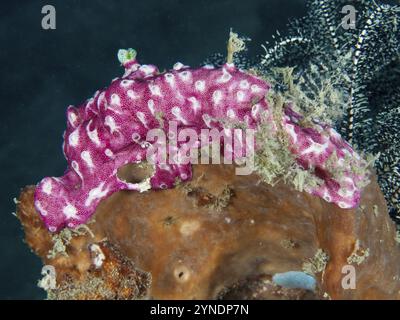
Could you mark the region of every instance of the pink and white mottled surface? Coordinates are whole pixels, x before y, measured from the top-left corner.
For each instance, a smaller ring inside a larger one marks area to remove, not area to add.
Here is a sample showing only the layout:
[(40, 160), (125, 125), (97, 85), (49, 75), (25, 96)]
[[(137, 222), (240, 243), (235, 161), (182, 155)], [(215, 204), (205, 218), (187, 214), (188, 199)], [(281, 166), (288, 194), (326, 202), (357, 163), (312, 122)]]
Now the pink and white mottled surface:
[[(123, 77), (114, 79), (108, 88), (96, 92), (94, 96), (78, 108), (71, 106), (67, 108), (67, 128), (65, 133), (63, 150), (68, 163), (68, 168), (62, 177), (46, 177), (37, 185), (35, 196), (35, 206), (50, 231), (54, 232), (66, 227), (73, 228), (85, 222), (91, 217), (100, 201), (118, 190), (133, 190), (142, 192), (148, 189), (163, 189), (173, 187), (177, 178), (183, 181), (190, 180), (192, 175), (191, 164), (156, 164), (154, 175), (145, 183), (130, 183), (120, 180), (117, 176), (117, 169), (126, 164), (146, 161), (146, 152), (149, 147), (146, 137), (148, 130), (161, 127), (165, 132), (169, 131), (169, 121), (176, 121), (178, 132), (183, 129), (191, 128), (198, 133), (205, 128), (224, 129), (219, 119), (245, 123), (248, 128), (256, 128), (264, 111), (272, 114), (265, 97), (269, 89), (269, 84), (259, 78), (237, 69), (231, 64), (226, 64), (221, 68), (206, 66), (194, 70), (177, 62), (172, 70), (161, 74), (154, 65), (140, 65), (134, 58), (124, 61), (125, 73)], [(326, 159), (335, 152), (339, 160), (336, 164), (338, 169), (346, 165), (344, 159), (345, 155), (350, 155), (362, 166), (363, 162), (332, 128), (318, 123), (313, 129), (301, 127), (298, 123), (301, 116), (287, 108), (281, 124), (291, 139), (291, 151), (299, 162), (305, 169), (313, 167), (316, 175), (323, 180), (323, 184), (313, 189), (307, 191), (343, 208), (351, 208), (359, 204), (360, 190), (355, 184), (364, 177), (353, 172), (349, 167), (340, 177), (326, 167)]]
[(344, 209), (356, 207), (359, 203), (361, 194), (360, 186), (366, 180), (368, 173), (361, 168), (366, 168), (367, 164), (335, 130), (327, 125), (322, 123), (314, 122), (312, 128), (305, 128), (299, 125), (299, 121), (304, 118), (289, 107), (285, 111), (285, 115), (282, 122), (284, 129), (289, 136), (290, 144), (289, 150), (294, 154), (299, 165), (306, 170), (312, 168), (316, 176), (321, 179), (321, 184), (313, 188), (305, 186), (306, 191), (323, 199), (328, 202), (332, 202)]

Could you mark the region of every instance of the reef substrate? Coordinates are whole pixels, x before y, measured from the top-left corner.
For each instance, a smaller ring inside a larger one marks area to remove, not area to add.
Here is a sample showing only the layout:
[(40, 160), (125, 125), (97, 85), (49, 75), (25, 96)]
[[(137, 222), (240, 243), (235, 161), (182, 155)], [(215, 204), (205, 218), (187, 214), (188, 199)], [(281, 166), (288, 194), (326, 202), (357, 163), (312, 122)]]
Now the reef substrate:
[(54, 274), (47, 273), (39, 284), (47, 290), (50, 299), (136, 299), (141, 298), (164, 299), (398, 299), (400, 287), (400, 252), (394, 223), (389, 218), (385, 201), (374, 176), (362, 194), (360, 207), (353, 209), (342, 209), (306, 192), (300, 192), (281, 182), (273, 186), (261, 182), (258, 175), (236, 176), (233, 165), (193, 165), (193, 180), (167, 190), (150, 190), (144, 193), (119, 191), (100, 203), (92, 219), (85, 225), (76, 230), (66, 229), (57, 234), (49, 233), (34, 206), (34, 186), (26, 187), (20, 194), (17, 213), (24, 229), (27, 243), (48, 268), (53, 268)]

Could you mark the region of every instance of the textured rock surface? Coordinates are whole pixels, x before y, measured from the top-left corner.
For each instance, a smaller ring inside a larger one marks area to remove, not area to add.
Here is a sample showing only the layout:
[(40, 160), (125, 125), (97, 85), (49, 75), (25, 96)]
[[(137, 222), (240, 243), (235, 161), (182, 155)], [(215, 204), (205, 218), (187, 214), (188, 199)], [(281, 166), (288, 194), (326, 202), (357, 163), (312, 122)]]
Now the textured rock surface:
[[(87, 225), (90, 231), (83, 228), (65, 242), (65, 250), (54, 250), (55, 237), (47, 231), (33, 205), (34, 187), (28, 187), (21, 194), (17, 213), (25, 229), (27, 243), (43, 260), (45, 264), (55, 266), (58, 288), (52, 298), (62, 297), (64, 280), (67, 276), (69, 283), (85, 283), (97, 261), (89, 249), (91, 244), (100, 242), (106, 238), (108, 242), (118, 247), (120, 254), (134, 266), (151, 274), (151, 287), (147, 276), (135, 284), (138, 288), (149, 287), (147, 296), (158, 299), (189, 299), (224, 298), (267, 299), (399, 299), (400, 251), (396, 238), (396, 230), (387, 213), (386, 205), (375, 179), (363, 191), (360, 208), (345, 210), (307, 193), (299, 193), (281, 182), (273, 187), (259, 182), (258, 176), (235, 176), (234, 166), (212, 165), (196, 165), (194, 169), (194, 177), (190, 183), (182, 184), (173, 189), (141, 193), (125, 191), (117, 192), (100, 204), (93, 218)], [(277, 273), (302, 270), (315, 275), (317, 286), (314, 292), (301, 289), (283, 288), (272, 283), (272, 276)], [(342, 285), (342, 267), (349, 264), (355, 267), (356, 275), (356, 289), (343, 290)], [(104, 251), (104, 265), (110, 259)], [(124, 276), (130, 274), (121, 272), (120, 281), (124, 281)]]

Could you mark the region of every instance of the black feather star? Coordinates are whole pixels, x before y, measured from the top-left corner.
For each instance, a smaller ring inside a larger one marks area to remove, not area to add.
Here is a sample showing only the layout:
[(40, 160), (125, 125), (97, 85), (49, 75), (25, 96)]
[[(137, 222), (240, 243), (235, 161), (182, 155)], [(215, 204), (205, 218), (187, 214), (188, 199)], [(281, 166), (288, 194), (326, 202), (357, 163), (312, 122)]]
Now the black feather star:
[[(356, 148), (363, 152), (378, 155), (375, 165), (379, 182), (389, 206), (392, 218), (400, 224), (400, 25), (400, 6), (368, 0), (309, 0), (307, 16), (291, 24), (288, 37), (277, 41), (271, 46), (264, 46), (266, 52), (262, 64), (265, 69), (275, 67), (295, 66), (297, 73), (310, 73), (310, 66), (318, 66), (322, 72), (331, 77), (337, 77), (336, 86), (343, 95), (346, 107), (345, 113), (337, 124), (338, 129)], [(346, 17), (344, 7), (349, 5), (356, 9), (356, 17), (353, 27), (345, 28), (342, 23)]]

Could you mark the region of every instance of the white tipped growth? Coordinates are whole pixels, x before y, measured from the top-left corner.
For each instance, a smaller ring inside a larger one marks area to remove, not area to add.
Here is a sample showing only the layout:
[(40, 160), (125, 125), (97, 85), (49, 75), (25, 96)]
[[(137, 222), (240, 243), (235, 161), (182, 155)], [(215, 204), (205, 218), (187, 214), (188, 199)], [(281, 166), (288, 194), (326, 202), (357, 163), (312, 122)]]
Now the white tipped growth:
[(128, 49), (120, 49), (118, 52), (118, 59), (120, 63), (124, 65), (126, 63), (132, 61), (136, 58), (137, 53), (134, 49), (130, 48)]
[(92, 261), (96, 269), (97, 269), (101, 268), (106, 257), (105, 256), (99, 245), (95, 244), (91, 244), (89, 248), (92, 256)]
[(54, 267), (50, 265), (44, 265), (42, 269), (41, 273), (43, 277), (38, 283), (38, 287), (39, 287), (47, 291), (56, 289), (56, 272)]
[(246, 48), (245, 41), (249, 41), (251, 39), (247, 38), (240, 38), (237, 33), (234, 33), (231, 28), (230, 32), (230, 36), (228, 41), (227, 52), (227, 63), (232, 65), (233, 61), (233, 57), (234, 53), (235, 53), (246, 50)]

